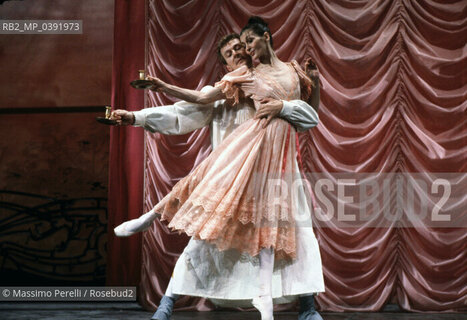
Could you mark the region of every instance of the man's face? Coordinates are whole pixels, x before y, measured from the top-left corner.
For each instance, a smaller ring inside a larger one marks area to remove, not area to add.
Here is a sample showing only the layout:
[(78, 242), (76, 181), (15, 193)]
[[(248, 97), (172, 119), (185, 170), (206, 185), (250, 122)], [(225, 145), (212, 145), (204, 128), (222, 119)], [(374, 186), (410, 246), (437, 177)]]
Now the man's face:
[(234, 38), (228, 42), (225, 46), (221, 48), (221, 54), (224, 58), (227, 64), (228, 71), (232, 71), (244, 65), (251, 66), (251, 57), (246, 53), (244, 44), (238, 39)]

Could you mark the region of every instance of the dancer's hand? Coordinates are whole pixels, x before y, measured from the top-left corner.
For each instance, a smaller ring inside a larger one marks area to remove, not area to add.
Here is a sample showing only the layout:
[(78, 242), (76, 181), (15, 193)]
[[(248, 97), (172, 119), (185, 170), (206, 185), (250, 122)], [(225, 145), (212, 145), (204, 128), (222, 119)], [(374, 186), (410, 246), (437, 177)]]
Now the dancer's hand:
[(313, 60), (312, 58), (308, 58), (305, 62), (305, 71), (308, 76), (314, 81), (319, 78), (319, 71), (317, 66)]
[(166, 83), (159, 79), (160, 78), (149, 76), (148, 75), (146, 79), (152, 82), (153, 84), (153, 86), (148, 89), (155, 91), (159, 91), (165, 87)]
[(135, 121), (135, 118), (133, 112), (130, 112), (126, 110), (119, 109), (112, 111), (110, 119), (115, 120), (116, 120), (118, 126), (119, 125), (133, 125)]
[(281, 100), (277, 100), (269, 98), (265, 98), (260, 101), (260, 106), (256, 113), (254, 118), (257, 119), (262, 118), (266, 118), (266, 120), (263, 125), (264, 129), (272, 120), (275, 117), (281, 112), (283, 106), (283, 102)]

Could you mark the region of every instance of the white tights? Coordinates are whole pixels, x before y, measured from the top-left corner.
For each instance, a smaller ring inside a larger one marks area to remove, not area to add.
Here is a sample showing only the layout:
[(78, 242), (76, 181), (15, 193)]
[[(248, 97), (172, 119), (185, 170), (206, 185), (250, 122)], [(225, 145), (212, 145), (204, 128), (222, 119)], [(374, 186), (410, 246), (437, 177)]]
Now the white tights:
[(259, 296), (253, 299), (252, 304), (260, 311), (262, 320), (272, 320), (273, 318), (272, 286), (272, 277), (274, 265), (274, 251), (270, 248), (262, 249), (259, 254), (259, 262), (260, 266), (259, 275)]

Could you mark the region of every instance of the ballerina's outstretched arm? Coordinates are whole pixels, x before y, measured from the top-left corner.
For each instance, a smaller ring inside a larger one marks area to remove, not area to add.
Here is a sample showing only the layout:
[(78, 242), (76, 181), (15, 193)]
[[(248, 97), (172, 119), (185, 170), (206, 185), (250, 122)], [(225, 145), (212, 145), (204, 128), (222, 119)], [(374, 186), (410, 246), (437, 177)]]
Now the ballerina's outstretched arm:
[(172, 96), (188, 102), (202, 104), (207, 104), (221, 99), (225, 99), (225, 95), (220, 88), (214, 87), (210, 88), (209, 90), (201, 91), (187, 89), (166, 83), (158, 78), (150, 76), (148, 76), (147, 79), (153, 82), (153, 86), (150, 90), (156, 91), (163, 92)]

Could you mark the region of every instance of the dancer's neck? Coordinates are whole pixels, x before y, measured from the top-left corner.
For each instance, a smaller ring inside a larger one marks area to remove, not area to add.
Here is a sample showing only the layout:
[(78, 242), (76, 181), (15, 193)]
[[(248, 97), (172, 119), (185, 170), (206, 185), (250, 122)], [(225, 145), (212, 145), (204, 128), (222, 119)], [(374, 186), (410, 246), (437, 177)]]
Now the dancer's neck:
[(261, 64), (267, 65), (271, 65), (273, 67), (280, 63), (280, 61), (274, 51), (269, 45), (267, 55), (262, 56), (259, 60)]

